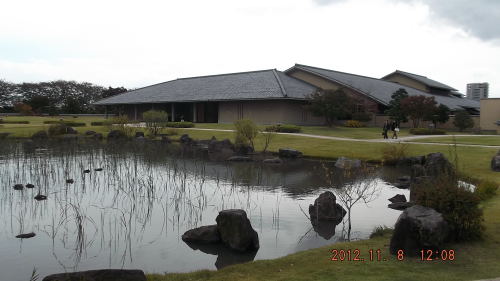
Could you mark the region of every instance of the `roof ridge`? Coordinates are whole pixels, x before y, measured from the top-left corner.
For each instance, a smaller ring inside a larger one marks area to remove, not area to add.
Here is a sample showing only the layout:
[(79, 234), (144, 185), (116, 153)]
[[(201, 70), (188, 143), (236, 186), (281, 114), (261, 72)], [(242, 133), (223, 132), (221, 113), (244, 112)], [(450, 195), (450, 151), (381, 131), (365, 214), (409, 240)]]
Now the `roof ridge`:
[[(367, 78), (376, 80), (380, 81), (391, 82), (389, 81), (383, 80), (378, 78), (367, 76), (351, 73), (334, 70), (323, 68), (311, 66), (299, 64), (295, 64), (295, 66), (302, 67), (308, 67), (317, 69), (322, 70), (328, 71), (345, 74), (351, 75), (359, 77)], [(292, 69), (293, 67), (287, 70), (287, 71)]]
[(414, 75), (422, 77), (429, 79), (431, 79), (426, 76), (414, 73), (401, 70), (396, 69), (396, 71), (394, 72), (398, 73), (396, 72), (402, 73)]
[(188, 77), (178, 78), (175, 80), (182, 80), (198, 78), (215, 77), (220, 76), (224, 76), (240, 74), (256, 73), (260, 72), (273, 71), (273, 69), (266, 69), (262, 70), (256, 70), (252, 71), (236, 72), (228, 73), (209, 75), (196, 76)]
[(276, 69), (274, 69), (272, 70), (275, 77), (278, 83), (284, 97), (288, 97), (288, 95), (284, 86), (281, 80), (281, 79), (278, 74)]

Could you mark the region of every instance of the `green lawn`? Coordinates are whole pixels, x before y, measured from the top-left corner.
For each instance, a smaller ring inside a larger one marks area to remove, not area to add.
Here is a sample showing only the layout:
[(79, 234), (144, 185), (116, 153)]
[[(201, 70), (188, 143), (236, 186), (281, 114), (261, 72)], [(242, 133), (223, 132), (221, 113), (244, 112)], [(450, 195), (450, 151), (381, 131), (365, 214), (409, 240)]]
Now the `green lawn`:
[(431, 137), (422, 139), (412, 140), (414, 142), (437, 143), (451, 143), (464, 144), (487, 145), (495, 145), (500, 146), (500, 135), (498, 136), (480, 136), (462, 137), (464, 136), (456, 137), (449, 136), (445, 137)]

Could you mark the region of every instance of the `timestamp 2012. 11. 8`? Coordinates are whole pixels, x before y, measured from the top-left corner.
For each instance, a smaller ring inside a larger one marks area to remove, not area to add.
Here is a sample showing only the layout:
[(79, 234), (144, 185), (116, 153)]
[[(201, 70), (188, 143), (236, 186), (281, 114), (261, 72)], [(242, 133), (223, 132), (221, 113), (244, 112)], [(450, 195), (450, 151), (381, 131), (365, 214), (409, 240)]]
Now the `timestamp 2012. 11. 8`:
[[(378, 249), (370, 249), (365, 253), (358, 249), (331, 249), (331, 254), (330, 261), (350, 261), (361, 262), (370, 261), (368, 262), (377, 261), (388, 261), (392, 256), (386, 256), (382, 254), (382, 250)], [(439, 250), (422, 249), (420, 252), (420, 261), (451, 261), (455, 260), (455, 251), (451, 249), (447, 250)], [(406, 256), (404, 250), (399, 249), (394, 257), (399, 261), (403, 261)]]

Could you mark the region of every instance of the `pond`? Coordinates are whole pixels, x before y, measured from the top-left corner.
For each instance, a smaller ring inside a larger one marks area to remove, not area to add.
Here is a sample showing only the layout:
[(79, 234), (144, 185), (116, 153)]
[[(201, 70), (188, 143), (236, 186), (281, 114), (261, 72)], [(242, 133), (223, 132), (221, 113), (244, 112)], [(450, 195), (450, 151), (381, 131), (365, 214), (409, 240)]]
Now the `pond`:
[[(235, 263), (261, 259), (272, 259), (299, 251), (336, 243), (346, 239), (346, 219), (337, 225), (314, 230), (308, 217), (308, 207), (321, 192), (341, 187), (349, 180), (342, 176), (329, 180), (325, 175), (325, 168), (343, 174), (333, 168), (333, 163), (303, 159), (286, 161), (283, 165), (269, 165), (258, 162), (238, 163), (211, 160), (205, 155), (198, 155), (175, 145), (165, 145), (154, 142), (128, 142), (119, 144), (92, 142), (75, 143), (61, 142), (42, 143), (5, 141), (0, 143), (0, 271), (3, 280), (28, 280), (34, 267), (41, 277), (51, 273), (107, 268), (141, 269), (148, 273), (185, 272), (202, 269), (216, 269)], [(225, 209), (242, 209), (246, 211), (253, 227), (259, 235), (260, 249), (255, 253), (243, 255), (227, 250), (210, 247), (192, 248), (181, 240), (183, 232), (199, 226), (214, 224), (218, 212)], [(405, 194), (408, 198), (408, 191), (396, 188), (388, 183), (408, 171), (385, 167), (376, 169), (372, 177), (364, 178), (377, 186), (377, 197), (367, 204), (360, 202), (352, 208), (350, 239), (367, 239), (374, 227), (382, 225), (393, 226), (400, 212), (387, 208), (387, 199), (397, 194)], [(27, 239), (18, 239), (15, 235), (34, 232), (37, 236)], [(14, 190), (13, 185), (29, 183), (36, 187)], [(47, 195), (47, 200), (33, 200), (37, 194)]]

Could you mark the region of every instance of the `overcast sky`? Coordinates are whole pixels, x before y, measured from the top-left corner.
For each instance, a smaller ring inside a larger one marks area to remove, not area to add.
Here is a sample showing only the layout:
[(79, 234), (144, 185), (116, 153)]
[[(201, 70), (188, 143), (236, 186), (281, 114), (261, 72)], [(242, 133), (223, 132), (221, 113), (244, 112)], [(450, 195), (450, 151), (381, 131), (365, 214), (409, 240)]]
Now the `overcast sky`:
[(60, 79), (86, 81), (105, 86), (134, 88), (183, 77), (275, 68), (283, 71), (297, 63), (321, 67), (379, 78), (397, 69), (420, 74), (447, 84), (465, 93), (466, 84), (472, 82), (489, 82), (491, 97), (500, 97), (500, 1), (496, 0), (286, 0), (223, 0), (141, 1), (87, 0), (83, 1), (51, 0), (8, 0), (2, 2), (2, 15), (0, 19), (0, 79), (15, 82), (46, 81)]

